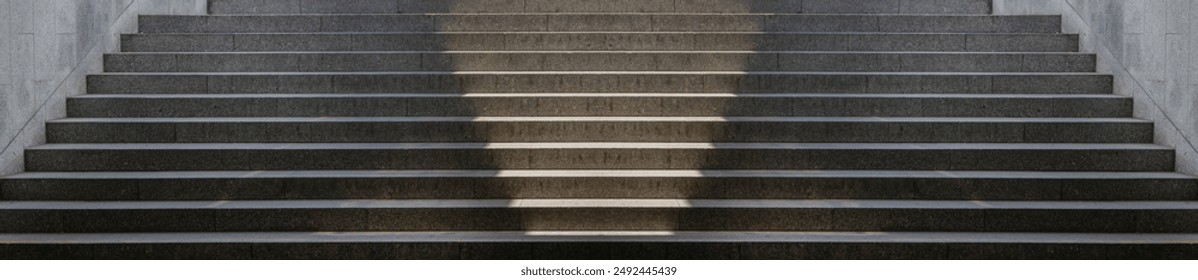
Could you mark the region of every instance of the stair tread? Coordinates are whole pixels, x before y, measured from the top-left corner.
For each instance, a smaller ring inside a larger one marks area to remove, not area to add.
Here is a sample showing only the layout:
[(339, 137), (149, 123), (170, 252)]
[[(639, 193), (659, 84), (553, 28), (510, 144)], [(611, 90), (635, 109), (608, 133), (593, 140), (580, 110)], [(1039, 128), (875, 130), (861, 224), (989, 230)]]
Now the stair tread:
[(241, 232), (211, 233), (96, 233), (74, 234), (0, 234), (0, 244), (126, 244), (193, 243), (375, 243), (398, 242), (431, 243), (492, 242), (502, 243), (517, 242), (666, 242), (795, 243), (1011, 243), (1094, 244), (1198, 244), (1198, 234), (1124, 233), (1031, 233), (917, 232), (790, 232), (646, 231), (492, 231), (488, 232)]
[(719, 12), (520, 12), (500, 13), (494, 12), (462, 13), (454, 13), (406, 13), (402, 14), (392, 13), (355, 13), (333, 14), (220, 14), (194, 15), (142, 15), (157, 17), (294, 17), (298, 16), (303, 17), (363, 16), (509, 16), (545, 16), (604, 15), (639, 15), (652, 16), (656, 15), (669, 16), (805, 16), (817, 17), (822, 16), (856, 16), (879, 17), (997, 17), (1023, 18), (1044, 17), (1057, 17), (1050, 15), (1006, 15), (984, 14), (891, 14), (881, 13), (877, 14), (831, 13), (786, 13), (764, 12), (729, 12), (725, 13)]
[(868, 72), (808, 71), (380, 71), (376, 72), (178, 72), (107, 72), (93, 76), (211, 76), (215, 75), (238, 76), (271, 75), (314, 76), (391, 75), (835, 75), (858, 76), (905, 76), (909, 75), (932, 76), (1111, 76), (1107, 74), (1102, 74), (1094, 72)]
[(683, 117), (662, 116), (658, 117), (639, 116), (631, 117), (616, 117), (534, 116), (530, 117), (512, 116), (455, 116), (453, 117), (263, 117), (183, 118), (71, 118), (48, 121), (48, 123), (343, 123), (366, 122), (442, 122), (465, 123), (530, 122), (660, 122), (683, 123), (740, 122), (843, 122), (866, 123), (1042, 123), (1152, 123), (1151, 121), (1131, 118), (992, 118), (970, 117), (722, 117), (718, 116), (710, 117), (687, 116)]
[(494, 199), (478, 200), (446, 199), (421, 199), (417, 200), (260, 200), (212, 201), (30, 201), (0, 202), (0, 210), (139, 210), (196, 209), (219, 210), (244, 209), (474, 209), (569, 209), (610, 208), (693, 209), (941, 209), (972, 210), (1000, 209), (1019, 210), (1198, 210), (1198, 201), (964, 201), (942, 200), (767, 200), (705, 199)]
[(315, 94), (299, 93), (255, 94), (224, 94), (215, 93), (211, 94), (88, 94), (70, 97), (74, 99), (200, 99), (223, 98), (258, 98), (275, 99), (298, 98), (435, 98), (457, 97), (466, 98), (555, 97), (614, 97), (637, 98), (659, 97), (690, 98), (722, 97), (769, 98), (882, 98), (905, 99), (927, 98), (978, 99), (999, 99), (1014, 98), (1037, 99), (1081, 99), (1085, 98), (1104, 99), (1129, 99), (1129, 96), (1110, 94), (928, 94), (912, 93), (908, 94), (864, 93), (772, 93), (765, 94), (755, 93), (343, 93)]
[[(142, 32), (189, 32), (302, 31), (403, 30), (431, 30), (449, 28), (508, 29), (535, 30), (610, 29), (619, 30), (636, 29), (640, 30), (737, 29), (743, 30), (766, 29), (837, 30), (870, 31), (899, 30), (964, 30), (984, 32), (1015, 32), (1060, 32), (1059, 16), (1037, 15), (1032, 16), (973, 14), (938, 15), (886, 14), (818, 14), (750, 12), (740, 13), (709, 13), (675, 12), (643, 13), (620, 12), (618, 13), (427, 13), (341, 15), (313, 14), (217, 15), (142, 16)], [(700, 22), (712, 20), (733, 23), (726, 25), (704, 25)], [(841, 25), (807, 25), (823, 20), (837, 22)], [(396, 25), (354, 25), (354, 23), (391, 23)], [(602, 24), (612, 21), (631, 22), (631, 24)], [(941, 22), (943, 26), (931, 26)]]
[(844, 177), (865, 178), (924, 178), (969, 179), (1095, 179), (1195, 180), (1194, 176), (1173, 172), (1064, 172), (1042, 171), (959, 171), (895, 170), (651, 170), (640, 169), (636, 170), (304, 170), (282, 171), (154, 171), (132, 172), (29, 172), (12, 175), (4, 179), (181, 179), (234, 178), (252, 179), (269, 178), (537, 178), (694, 178), (840, 178)]
[(990, 36), (1019, 35), (1054, 36), (1075, 36), (1074, 34), (1054, 33), (1038, 33), (1020, 32), (998, 33), (954, 32), (821, 32), (799, 31), (396, 31), (376, 32), (274, 32), (220, 33), (131, 33), (126, 35), (148, 36), (171, 35), (219, 36), (228, 35), (232, 36), (241, 35), (407, 35), (420, 34), (425, 35), (448, 34), (747, 34), (751, 35), (770, 34), (811, 35), (971, 35)]
[(952, 16), (976, 16), (981, 17), (1004, 16), (1031, 16), (1029, 15), (1000, 15), (976, 13), (928, 13), (924, 14), (914, 13), (829, 13), (825, 12), (817, 13), (739, 13), (731, 12), (727, 13), (721, 12), (699, 13), (661, 12), (650, 12), (602, 11), (592, 12), (538, 12), (534, 13), (526, 12), (463, 12), (441, 13), (349, 13), (345, 12), (337, 13), (301, 13), (297, 12), (281, 13), (214, 13), (203, 16), (383, 16), (406, 15), (543, 15), (643, 15), (776, 15), (835, 16)]
[(364, 55), (387, 54), (888, 54), (911, 55), (1056, 55), (1089, 56), (1096, 55), (1092, 53), (1068, 52), (983, 52), (953, 51), (938, 52), (918, 51), (773, 51), (769, 50), (755, 51), (727, 50), (583, 50), (571, 51), (549, 50), (507, 50), (489, 51), (479, 50), (475, 51), (464, 50), (462, 51), (272, 51), (250, 52), (246, 51), (236, 52), (127, 52), (111, 53), (107, 55), (140, 55), (153, 56), (176, 55), (290, 55), (333, 54), (344, 55), (349, 54)]
[(952, 150), (1141, 150), (1173, 150), (1172, 148), (1155, 144), (1111, 144), (1039, 143), (1030, 144), (988, 143), (697, 143), (581, 142), (558, 143), (545, 142), (541, 143), (339, 143), (333, 144), (319, 143), (235, 143), (143, 144), (48, 144), (30, 148), (30, 150), (73, 150), (77, 149), (116, 150), (285, 150), (330, 149), (352, 150), (357, 149), (469, 149), (490, 150), (513, 149), (698, 149), (705, 150), (728, 149), (797, 149), (830, 150), (852, 149), (865, 150), (931, 150), (935, 149)]

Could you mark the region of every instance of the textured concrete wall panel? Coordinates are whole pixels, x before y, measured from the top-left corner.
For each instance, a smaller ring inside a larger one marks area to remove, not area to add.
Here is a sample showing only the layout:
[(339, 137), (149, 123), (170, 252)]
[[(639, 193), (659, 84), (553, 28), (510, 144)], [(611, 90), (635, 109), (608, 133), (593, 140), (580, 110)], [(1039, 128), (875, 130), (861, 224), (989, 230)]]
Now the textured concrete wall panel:
[(1116, 76), (1117, 93), (1136, 97), (1136, 116), (1156, 121), (1156, 142), (1178, 148), (1178, 171), (1198, 175), (1198, 148), (1194, 145), (1198, 138), (1198, 78), (1198, 27), (1198, 2), (1187, 0), (994, 0), (995, 14), (1062, 14), (1065, 32), (1081, 34), (1083, 51), (1098, 53), (1101, 71)]
[(0, 0), (0, 119), (0, 176), (22, 171), (23, 149), (44, 142), (44, 124), (46, 120), (60, 118), (64, 115), (65, 97), (84, 93), (84, 78), (89, 74), (101, 72), (101, 53), (117, 51), (119, 34), (136, 32), (137, 14), (203, 14), (207, 5), (206, 0)]

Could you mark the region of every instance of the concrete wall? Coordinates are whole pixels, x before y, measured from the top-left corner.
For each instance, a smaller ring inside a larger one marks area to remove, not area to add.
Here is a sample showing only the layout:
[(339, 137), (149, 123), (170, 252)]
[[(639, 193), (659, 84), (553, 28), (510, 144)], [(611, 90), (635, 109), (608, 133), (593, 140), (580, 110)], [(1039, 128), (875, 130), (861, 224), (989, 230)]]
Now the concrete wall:
[(1098, 53), (1101, 72), (1114, 74), (1116, 81), (1116, 93), (1135, 97), (1137, 117), (1156, 121), (1156, 142), (1178, 148), (1178, 170), (1190, 174), (1198, 174), (1198, 154), (1194, 143), (1198, 140), (1198, 47), (1198, 1), (1186, 0), (994, 0), (994, 13), (999, 14), (1062, 14), (1065, 32), (1081, 34), (1083, 51)]
[(0, 176), (22, 171), (24, 148), (44, 142), (44, 125), (45, 121), (64, 117), (65, 97), (84, 94), (84, 82), (86, 75), (101, 72), (101, 54), (117, 51), (119, 34), (136, 32), (137, 14), (200, 14), (206, 11), (207, 0), (0, 0)]

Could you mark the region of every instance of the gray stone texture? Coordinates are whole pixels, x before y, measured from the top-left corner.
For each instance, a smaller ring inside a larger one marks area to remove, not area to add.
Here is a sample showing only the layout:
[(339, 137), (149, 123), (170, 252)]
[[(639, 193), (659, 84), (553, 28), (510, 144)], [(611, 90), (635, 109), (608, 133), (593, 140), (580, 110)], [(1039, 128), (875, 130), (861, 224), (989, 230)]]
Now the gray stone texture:
[[(1130, 260), (1157, 259), (1190, 260), (1198, 256), (1198, 245), (1194, 245), (1191, 239), (1179, 242), (1170, 240), (1154, 243), (1125, 242), (1121, 243), (1060, 241), (1087, 234), (1062, 234), (1053, 241), (989, 241), (984, 237), (968, 240), (943, 238), (935, 234), (927, 234), (926, 238), (909, 241), (869, 240), (830, 241), (814, 238), (817, 242), (783, 240), (754, 242), (712, 241), (689, 242), (647, 241), (629, 242), (610, 238), (603, 242), (583, 241), (563, 242), (554, 237), (516, 242), (503, 239), (499, 241), (481, 240), (470, 242), (444, 241), (436, 243), (418, 240), (358, 243), (305, 241), (295, 242), (252, 242), (171, 243), (170, 239), (160, 242), (133, 243), (123, 242), (45, 245), (38, 243), (20, 243), (0, 246), (0, 259), (114, 259), (118, 260), (165, 259), (190, 259), (329, 260), (519, 260), (704, 259), (785, 260), (849, 260), (1004, 259), (1076, 259), (1081, 260), (1104, 259), (1126, 259)], [(189, 240), (195, 237), (179, 236), (172, 240)], [(129, 239), (136, 240), (139, 234), (129, 234)]]
[(688, 13), (702, 12), (711, 13), (736, 13), (757, 12), (780, 13), (809, 13), (822, 14), (831, 13), (854, 14), (988, 14), (991, 8), (988, 0), (364, 0), (342, 1), (312, 0), (211, 0), (210, 12), (214, 14), (325, 14), (348, 13), (378, 14), (451, 13), (536, 13), (557, 12), (580, 13), (610, 13), (627, 12), (648, 13), (652, 12), (663, 13), (673, 12)]
[[(1198, 179), (1173, 171), (1181, 154), (1153, 141), (1163, 123), (1130, 118), (1148, 105), (1190, 101), (1110, 94), (1130, 88), (1155, 88), (1158, 71), (1172, 74), (1177, 66), (1150, 64), (1187, 45), (1174, 41), (1191, 23), (1170, 24), (1193, 4), (1093, 4), (1101, 2), (1057, 1), (1078, 12), (1064, 15), (991, 15), (990, 0), (281, 0), (125, 1), (106, 13), (77, 8), (104, 2), (4, 0), (3, 37), (4, 89), (23, 84), (50, 97), (13, 105), (33, 108), (26, 134), (48, 144), (23, 149), (28, 172), (0, 179), (0, 258), (428, 258), (432, 259), (545, 258), (767, 259), (778, 258), (1193, 258), (1198, 247)], [(1118, 42), (1121, 51), (1092, 54), (1081, 43)], [(1160, 27), (1130, 16), (1157, 12), (1168, 11)], [(1111, 40), (1086, 30), (1061, 33), (1082, 26), (1123, 34)], [(1035, 6), (1002, 0), (996, 7), (1005, 13)], [(1137, 24), (1100, 25), (1112, 7), (1122, 7), (1115, 20)], [(1163, 47), (1163, 54), (1125, 51)], [(5, 92), (4, 102), (30, 96)], [(34, 11), (28, 20), (8, 10)]]
[[(28, 150), (27, 163), (31, 172), (74, 171), (174, 171), (199, 170), (368, 170), (551, 169), (660, 169), (683, 170), (729, 169), (806, 170), (824, 169), (839, 170), (960, 170), (1161, 172), (1173, 170), (1173, 151), (1160, 146), (1141, 144), (776, 144), (768, 143), (732, 144), (580, 143), (458, 143), (407, 144), (62, 144), (42, 146)], [(418, 161), (396, 159), (423, 159)]]
[(1156, 121), (1156, 138), (1159, 143), (1176, 147), (1178, 155), (1178, 170), (1192, 174), (1198, 174), (1198, 115), (1198, 74), (1195, 68), (1198, 62), (1198, 6), (1196, 2), (1183, 0), (1148, 1), (1088, 0), (994, 0), (994, 13), (1015, 15), (1036, 14), (1063, 14), (1064, 32), (1081, 34), (1082, 51), (1097, 53), (1100, 72), (1114, 75), (1116, 86), (1115, 93), (1136, 98), (1135, 117)]
[(89, 92), (95, 94), (198, 94), (205, 93), (228, 94), (281, 93), (393, 93), (397, 92), (440, 93), (778, 93), (801, 92), (830, 93), (899, 93), (1052, 94), (1108, 94), (1112, 91), (1111, 76), (1081, 73), (953, 73), (946, 74), (901, 72), (897, 73), (791, 72), (695, 72), (395, 72), (341, 73), (313, 72), (301, 74), (267, 73), (184, 73), (108, 73), (89, 76), (87, 86)]
[(643, 176), (617, 177), (606, 171), (531, 171), (508, 171), (502, 174), (490, 171), (335, 171), (294, 173), (289, 171), (267, 172), (263, 171), (147, 174), (143, 173), (55, 173), (25, 174), (5, 182), (3, 198), (16, 201), (63, 200), (119, 201), (338, 199), (659, 199), (904, 199), (1067, 201), (1072, 200), (1103, 201), (1182, 201), (1198, 199), (1198, 182), (1174, 173), (1147, 173), (1118, 177), (1094, 173), (1010, 172), (962, 172), (800, 171), (707, 171), (697, 174), (680, 171), (647, 170), (635, 173)]
[(918, 72), (1093, 72), (1095, 68), (1095, 56), (1086, 54), (1044, 53), (926, 54), (875, 53), (847, 52), (834, 53), (788, 52), (708, 52), (686, 53), (651, 52), (550, 52), (516, 53), (478, 51), (446, 53), (438, 52), (378, 52), (349, 54), (315, 53), (232, 53), (210, 54), (138, 53), (112, 54), (104, 56), (106, 72), (338, 72), (405, 71), (771, 71)]
[(102, 71), (101, 57), (103, 53), (116, 51), (118, 41), (116, 34), (136, 32), (138, 14), (202, 14), (206, 6), (205, 0), (0, 0), (0, 176), (22, 171), (23, 150), (44, 141), (44, 123), (49, 120), (65, 117), (65, 97), (84, 94), (84, 76)]
[(698, 15), (678, 14), (406, 14), (394, 15), (272, 15), (206, 16), (166, 16), (144, 15), (140, 17), (140, 31), (144, 33), (225, 33), (248, 32), (408, 32), (431, 31), (779, 31), (802, 32), (961, 32), (984, 33), (1060, 33), (1060, 16), (1024, 16), (954, 15), (932, 16), (886, 15), (730, 14), (725, 15), (713, 14)]
[(565, 32), (509, 33), (483, 32), (423, 32), (419, 33), (293, 33), (268, 34), (254, 33), (230, 34), (130, 34), (122, 36), (122, 52), (226, 52), (349, 51), (688, 51), (881, 51), (904, 52), (1077, 52), (1078, 36), (1070, 34), (1040, 34), (880, 33), (792, 33), (728, 32), (591, 32), (585, 33)]
[(69, 116), (76, 118), (167, 118), (200, 117), (446, 117), (476, 114), (483, 116), (555, 116), (559, 117), (578, 116), (686, 116), (857, 117), (867, 115), (878, 117), (981, 117), (1004, 118), (1124, 118), (1132, 113), (1132, 98), (1110, 95), (1030, 95), (995, 97), (980, 95), (950, 95), (909, 94), (901, 95), (766, 94), (692, 94), (682, 95), (660, 94), (617, 94), (586, 96), (563, 96), (519, 94), (468, 95), (446, 94), (274, 94), (249, 96), (235, 95), (202, 96), (196, 95), (91, 95), (68, 99)]
[[(0, 233), (126, 233), (149, 232), (355, 232), (520, 231), (584, 231), (595, 230), (618, 231), (654, 230), (661, 231), (723, 231), (962, 232), (1085, 233), (1192, 233), (1195, 229), (1192, 223), (1144, 221), (1193, 219), (1198, 216), (1196, 204), (1189, 202), (1145, 202), (1168, 210), (1109, 202), (996, 202), (988, 204), (954, 201), (887, 201), (841, 200), (828, 202), (804, 200), (776, 200), (764, 201), (691, 199), (687, 200), (655, 200), (648, 202), (593, 201), (582, 207), (543, 207), (568, 200), (513, 201), (509, 200), (317, 200), (285, 204), (274, 201), (240, 201), (217, 204), (184, 201), (162, 202), (17, 202), (0, 204), (14, 209), (1, 212), (7, 219), (0, 220)], [(60, 218), (61, 224), (24, 222), (30, 220)]]
[(539, 120), (527, 118), (455, 117), (451, 118), (309, 118), (266, 121), (251, 118), (219, 119), (116, 121), (51, 121), (46, 129), (49, 143), (374, 143), (475, 142), (584, 142), (599, 139), (616, 142), (719, 142), (762, 143), (777, 142), (812, 143), (1152, 143), (1152, 123), (1136, 121), (1048, 120), (1011, 122), (1000, 119), (957, 119), (949, 120), (905, 119), (769, 118), (633, 118), (617, 117), (597, 119), (591, 117)]

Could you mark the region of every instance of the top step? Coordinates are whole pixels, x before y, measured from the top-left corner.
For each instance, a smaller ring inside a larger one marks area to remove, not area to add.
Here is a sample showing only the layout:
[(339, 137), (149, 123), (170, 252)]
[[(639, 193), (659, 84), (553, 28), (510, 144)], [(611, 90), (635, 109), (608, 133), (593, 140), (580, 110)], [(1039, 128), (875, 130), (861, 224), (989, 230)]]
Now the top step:
[(623, 13), (634, 12), (657, 13), (798, 13), (821, 14), (989, 14), (991, 10), (991, 0), (337, 0), (209, 0), (209, 13), (214, 14), (396, 14), (431, 13)]

